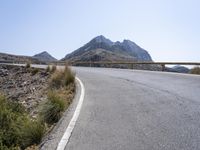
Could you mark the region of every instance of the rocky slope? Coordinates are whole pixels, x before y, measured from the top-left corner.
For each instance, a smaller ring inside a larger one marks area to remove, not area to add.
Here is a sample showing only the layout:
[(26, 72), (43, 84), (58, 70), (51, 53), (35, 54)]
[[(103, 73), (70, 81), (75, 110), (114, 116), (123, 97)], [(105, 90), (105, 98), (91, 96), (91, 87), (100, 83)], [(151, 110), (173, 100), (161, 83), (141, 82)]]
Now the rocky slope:
[(93, 39), (82, 47), (76, 50), (70, 54), (66, 55), (62, 60), (75, 61), (152, 61), (152, 59), (148, 52), (140, 47), (136, 44), (133, 42), (129, 40), (125, 40), (122, 42), (116, 41), (118, 42), (113, 42), (110, 40), (101, 35)]
[(39, 72), (33, 74), (33, 68), (28, 68), (20, 66), (2, 65), (0, 65), (0, 92), (6, 95), (7, 98), (13, 101), (16, 101), (22, 104), (30, 114), (33, 118), (38, 112), (38, 105), (42, 102), (46, 100), (46, 92), (49, 75), (44, 69), (40, 69)]
[(57, 59), (51, 56), (48, 52), (44, 51), (40, 53), (33, 56), (33, 58), (35, 58), (39, 60), (40, 61), (48, 62), (51, 61), (57, 61)]

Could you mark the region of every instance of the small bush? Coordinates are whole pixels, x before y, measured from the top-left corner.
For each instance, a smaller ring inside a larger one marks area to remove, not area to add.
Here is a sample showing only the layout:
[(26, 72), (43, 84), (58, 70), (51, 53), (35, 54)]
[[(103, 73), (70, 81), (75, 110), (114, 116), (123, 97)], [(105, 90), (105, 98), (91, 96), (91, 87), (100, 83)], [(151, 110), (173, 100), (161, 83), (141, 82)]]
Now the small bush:
[(37, 120), (35, 121), (33, 121), (29, 119), (27, 119), (22, 126), (21, 133), (21, 144), (22, 142), (21, 147), (24, 148), (25, 148), (34, 144), (38, 144), (40, 143), (45, 132), (45, 128), (44, 124)]
[(57, 68), (56, 65), (53, 65), (50, 72), (53, 73), (55, 72)]
[(66, 86), (70, 84), (70, 83), (74, 83), (75, 79), (75, 75), (68, 66), (65, 66), (64, 76), (65, 78), (65, 84)]
[(30, 62), (27, 62), (26, 64), (26, 68), (30, 68), (31, 66)]
[(51, 69), (49, 65), (48, 65), (46, 69), (46, 72), (50, 72)]
[(62, 113), (65, 109), (65, 104), (64, 100), (61, 99), (56, 93), (57, 92), (51, 91), (48, 93), (48, 103), (47, 101), (45, 105), (44, 105), (42, 110), (41, 111), (41, 117), (43, 121), (49, 124), (52, 124), (57, 122), (61, 117)]
[(44, 133), (44, 125), (39, 122), (40, 121), (35, 121), (31, 120), (27, 114), (22, 110), (22, 106), (20, 106), (7, 100), (4, 96), (0, 95), (0, 149), (20, 149), (20, 148), (24, 149), (28, 146), (39, 143)]
[(75, 75), (67, 65), (64, 70), (60, 70), (55, 72), (54, 73), (51, 78), (50, 83), (50, 87), (53, 89), (58, 89), (62, 87), (67, 86), (71, 83), (74, 83), (75, 79)]
[(39, 68), (34, 68), (31, 70), (31, 74), (34, 75), (38, 73), (39, 72)]
[(200, 67), (195, 67), (191, 69), (190, 72), (192, 74), (200, 74)]
[(63, 79), (64, 75), (64, 72), (62, 71), (56, 71), (56, 73), (55, 71), (51, 77), (50, 82), (50, 87), (53, 89), (57, 89), (61, 87), (63, 87), (64, 83)]

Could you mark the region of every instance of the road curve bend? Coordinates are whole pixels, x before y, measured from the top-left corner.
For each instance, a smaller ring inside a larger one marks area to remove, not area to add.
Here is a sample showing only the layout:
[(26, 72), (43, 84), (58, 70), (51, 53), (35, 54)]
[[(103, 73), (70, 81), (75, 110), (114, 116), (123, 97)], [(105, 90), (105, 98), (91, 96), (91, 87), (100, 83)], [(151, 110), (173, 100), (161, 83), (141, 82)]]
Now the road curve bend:
[(78, 77), (81, 79), (85, 87), (85, 96), (79, 117), (71, 136), (65, 149), (68, 150), (162, 150), (200, 150), (200, 76), (170, 73), (116, 69), (96, 68), (74, 67), (73, 69)]

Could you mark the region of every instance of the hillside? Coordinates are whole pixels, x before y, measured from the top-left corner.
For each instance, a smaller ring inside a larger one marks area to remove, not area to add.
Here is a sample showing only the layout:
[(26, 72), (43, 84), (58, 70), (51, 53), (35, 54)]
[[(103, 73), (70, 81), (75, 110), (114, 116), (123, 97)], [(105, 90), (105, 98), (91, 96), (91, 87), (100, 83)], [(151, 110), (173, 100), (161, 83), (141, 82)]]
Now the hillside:
[(65, 56), (62, 60), (75, 61), (152, 61), (152, 59), (148, 52), (142, 48), (140, 47), (135, 43), (129, 40), (125, 40), (122, 42), (116, 41), (118, 42), (113, 42), (110, 40), (101, 35), (96, 37), (82, 47), (69, 54)]
[(48, 52), (44, 51), (40, 53), (33, 56), (33, 58), (35, 58), (39, 60), (40, 61), (46, 62), (53, 61), (57, 61), (57, 59), (50, 55)]
[(31, 56), (26, 56), (16, 55), (4, 53), (0, 53), (0, 62), (11, 62), (15, 61), (16, 62), (27, 61), (25, 62), (39, 63), (40, 61), (38, 59), (30, 57)]

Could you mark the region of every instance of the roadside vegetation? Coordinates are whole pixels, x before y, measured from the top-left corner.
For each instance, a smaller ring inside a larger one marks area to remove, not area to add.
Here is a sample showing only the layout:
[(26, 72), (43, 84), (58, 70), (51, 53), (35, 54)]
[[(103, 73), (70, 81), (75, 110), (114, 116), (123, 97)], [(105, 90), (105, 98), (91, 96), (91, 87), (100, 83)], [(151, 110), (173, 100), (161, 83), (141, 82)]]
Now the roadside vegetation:
[(40, 115), (42, 120), (49, 125), (51, 125), (57, 122), (61, 117), (65, 109), (66, 110), (67, 109), (71, 102), (73, 98), (75, 90), (75, 75), (67, 65), (66, 65), (64, 70), (56, 70), (56, 67), (52, 66), (50, 73), (51, 71), (52, 73), (52, 75), (49, 82), (48, 96), (48, 100), (44, 105), (41, 111)]
[(29, 62), (26, 63), (26, 68), (30, 68), (31, 67), (31, 63)]
[(200, 75), (200, 67), (197, 66), (197, 67), (192, 68), (190, 71), (191, 74), (196, 74)]
[(45, 132), (45, 128), (44, 123), (38, 120), (32, 120), (25, 111), (25, 109), (18, 103), (9, 101), (5, 96), (1, 94), (0, 97), (0, 148), (1, 150), (16, 149), (25, 149), (25, 148), (34, 144), (39, 144)]
[[(26, 112), (24, 107), (20, 104), (16, 102), (11, 101), (2, 94), (0, 94), (0, 150), (19, 150), (28, 148), (31, 149), (37, 149), (37, 145), (41, 142), (42, 138), (50, 131), (55, 124), (61, 118), (63, 113), (68, 107), (72, 101), (75, 91), (75, 75), (67, 65), (66, 65), (64, 70), (57, 70), (55, 66), (50, 67), (49, 65), (46, 70), (47, 72), (51, 73), (49, 81), (49, 86), (47, 94), (47, 101), (39, 108), (41, 108), (40, 112), (36, 118), (31, 118), (29, 114)], [(31, 73), (35, 74), (39, 72), (39, 69), (33, 69)], [(27, 68), (30, 68), (28, 64)]]

